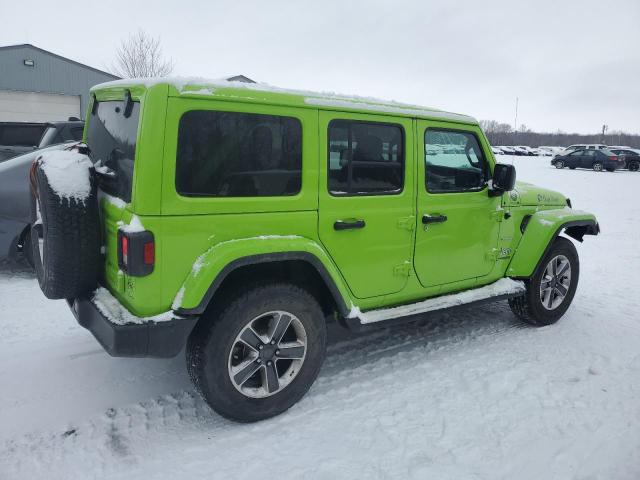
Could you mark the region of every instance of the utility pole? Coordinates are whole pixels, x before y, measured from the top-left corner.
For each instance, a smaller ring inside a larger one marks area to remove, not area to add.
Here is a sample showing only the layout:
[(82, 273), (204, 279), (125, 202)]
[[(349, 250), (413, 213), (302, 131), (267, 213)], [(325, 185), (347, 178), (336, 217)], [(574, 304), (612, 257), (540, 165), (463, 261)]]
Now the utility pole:
[(515, 106), (515, 110), (514, 129), (514, 145), (515, 145), (517, 138), (517, 127), (518, 109), (518, 105), (519, 99), (520, 98), (516, 97)]
[(602, 127), (602, 138), (601, 143), (604, 144), (605, 144), (605, 132), (607, 131), (608, 127), (605, 123)]

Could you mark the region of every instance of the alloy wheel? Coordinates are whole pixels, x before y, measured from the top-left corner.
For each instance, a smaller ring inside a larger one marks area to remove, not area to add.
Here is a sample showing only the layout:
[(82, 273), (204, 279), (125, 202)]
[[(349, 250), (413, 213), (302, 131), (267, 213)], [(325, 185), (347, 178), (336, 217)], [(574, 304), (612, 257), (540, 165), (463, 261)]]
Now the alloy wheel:
[(228, 366), (229, 378), (236, 389), (245, 396), (252, 398), (263, 398), (276, 394), (288, 386), (298, 375), (304, 362), (307, 348), (307, 334), (301, 321), (292, 313), (284, 311), (272, 311), (260, 315), (249, 322), (240, 332), (235, 339), (229, 355)]
[(567, 257), (563, 255), (559, 255), (552, 258), (547, 265), (544, 271), (540, 284), (540, 299), (544, 308), (548, 310), (554, 310), (561, 305), (569, 291), (571, 283), (571, 265)]

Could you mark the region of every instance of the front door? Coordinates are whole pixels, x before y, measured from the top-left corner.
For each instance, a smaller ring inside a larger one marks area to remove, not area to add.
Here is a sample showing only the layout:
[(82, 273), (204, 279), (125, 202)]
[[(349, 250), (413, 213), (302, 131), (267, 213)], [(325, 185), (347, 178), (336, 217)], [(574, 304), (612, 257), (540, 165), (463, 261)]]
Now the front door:
[(487, 183), (490, 177), (489, 148), (479, 128), (448, 123), (419, 120), (417, 124), (418, 178), (417, 206), (418, 224), (415, 249), (414, 263), (419, 281), (424, 287), (428, 287), (481, 277), (489, 274), (495, 264), (499, 229), (499, 221), (501, 198), (489, 196)]
[(354, 295), (360, 299), (389, 294), (401, 291), (406, 284), (410, 269), (415, 221), (414, 184), (414, 144), (411, 119), (382, 116), (321, 111), (319, 115), (320, 143), (319, 220), (319, 234), (321, 240), (341, 272)]

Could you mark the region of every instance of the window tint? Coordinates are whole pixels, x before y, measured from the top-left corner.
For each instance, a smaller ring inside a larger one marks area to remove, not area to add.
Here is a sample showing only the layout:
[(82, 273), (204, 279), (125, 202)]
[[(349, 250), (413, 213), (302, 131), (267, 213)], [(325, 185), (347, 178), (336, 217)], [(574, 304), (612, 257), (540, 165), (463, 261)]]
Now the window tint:
[(569, 154), (569, 156), (581, 156), (585, 154), (585, 151), (583, 150), (577, 150)]
[(594, 150), (587, 150), (583, 152), (583, 156), (592, 157), (596, 156), (598, 152)]
[(140, 102), (134, 102), (129, 117), (124, 116), (126, 106), (124, 101), (101, 101), (90, 117), (87, 134), (87, 143), (90, 149), (91, 158), (95, 162), (100, 161), (115, 173), (113, 177), (101, 176), (100, 185), (105, 192), (120, 198), (127, 202), (131, 201), (133, 175), (140, 109)]
[(46, 127), (43, 125), (5, 125), (0, 127), (0, 145), (15, 146), (37, 146)]
[(182, 195), (238, 197), (296, 195), (301, 188), (302, 146), (302, 128), (298, 119), (286, 117), (256, 114), (208, 111), (191, 111), (183, 114), (179, 125), (176, 167), (176, 189)]
[(72, 139), (78, 141), (82, 139), (83, 133), (83, 128), (85, 127), (74, 127), (70, 128), (70, 130), (71, 135)]
[(331, 121), (329, 126), (328, 165), (328, 189), (333, 194), (366, 194), (397, 193), (402, 192), (404, 167), (403, 129), (398, 125), (341, 120)]
[(432, 193), (441, 193), (479, 190), (485, 187), (488, 178), (488, 170), (484, 155), (474, 134), (467, 132), (437, 129), (427, 129), (425, 133), (425, 173), (427, 190)]

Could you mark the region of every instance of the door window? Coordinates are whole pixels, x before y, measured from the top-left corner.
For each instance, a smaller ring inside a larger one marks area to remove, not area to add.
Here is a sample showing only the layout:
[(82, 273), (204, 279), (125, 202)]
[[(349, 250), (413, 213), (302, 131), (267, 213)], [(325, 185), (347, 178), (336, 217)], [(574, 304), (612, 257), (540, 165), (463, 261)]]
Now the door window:
[(441, 129), (427, 129), (425, 133), (425, 170), (426, 190), (431, 193), (444, 193), (453, 192), (476, 191), (483, 189), (487, 183), (489, 169), (483, 152), (475, 135), (469, 132)]
[(404, 131), (399, 125), (342, 120), (334, 120), (328, 125), (328, 191), (334, 195), (398, 194), (402, 191), (404, 178)]

